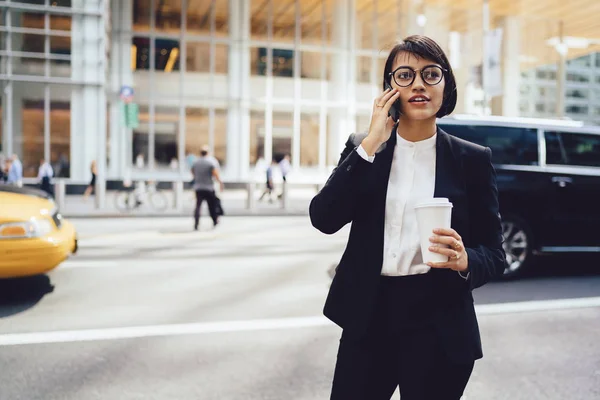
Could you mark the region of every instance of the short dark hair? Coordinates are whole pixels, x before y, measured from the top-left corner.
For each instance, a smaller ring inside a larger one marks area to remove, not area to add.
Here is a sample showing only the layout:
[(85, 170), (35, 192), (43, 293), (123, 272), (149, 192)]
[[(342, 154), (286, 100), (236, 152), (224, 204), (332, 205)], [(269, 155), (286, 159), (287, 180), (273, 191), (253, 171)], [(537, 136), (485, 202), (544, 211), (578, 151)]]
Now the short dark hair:
[(391, 84), (389, 76), (392, 70), (395, 60), (399, 53), (404, 52), (409, 53), (418, 58), (423, 58), (431, 60), (437, 63), (443, 68), (447, 70), (444, 74), (445, 83), (444, 94), (442, 105), (436, 116), (440, 118), (452, 113), (456, 105), (457, 99), (457, 90), (456, 81), (451, 67), (446, 55), (440, 46), (432, 39), (426, 36), (420, 35), (413, 35), (407, 37), (392, 48), (386, 61), (383, 73), (383, 90), (385, 90), (386, 82)]

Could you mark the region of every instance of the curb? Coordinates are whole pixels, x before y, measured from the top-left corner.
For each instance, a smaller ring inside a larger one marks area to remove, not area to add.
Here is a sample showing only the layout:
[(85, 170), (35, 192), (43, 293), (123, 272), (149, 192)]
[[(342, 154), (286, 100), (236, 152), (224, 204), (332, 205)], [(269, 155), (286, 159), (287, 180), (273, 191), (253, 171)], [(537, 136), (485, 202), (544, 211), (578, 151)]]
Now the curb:
[[(71, 219), (91, 219), (114, 218), (191, 218), (194, 216), (190, 213), (120, 213), (88, 214), (62, 214), (64, 218)], [(222, 218), (233, 217), (269, 217), (308, 216), (308, 210), (304, 211), (293, 211), (281, 212), (267, 210), (251, 212), (249, 211), (233, 212), (229, 212)]]

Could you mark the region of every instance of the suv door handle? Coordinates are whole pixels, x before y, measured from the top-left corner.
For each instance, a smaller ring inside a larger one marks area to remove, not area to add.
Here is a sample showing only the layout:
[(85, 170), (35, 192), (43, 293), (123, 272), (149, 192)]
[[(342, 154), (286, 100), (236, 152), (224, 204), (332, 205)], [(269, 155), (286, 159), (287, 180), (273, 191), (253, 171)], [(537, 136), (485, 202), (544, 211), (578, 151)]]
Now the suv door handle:
[(552, 178), (552, 182), (557, 184), (559, 187), (563, 188), (567, 186), (567, 185), (571, 185), (573, 183), (573, 179), (569, 177), (557, 176), (553, 177)]

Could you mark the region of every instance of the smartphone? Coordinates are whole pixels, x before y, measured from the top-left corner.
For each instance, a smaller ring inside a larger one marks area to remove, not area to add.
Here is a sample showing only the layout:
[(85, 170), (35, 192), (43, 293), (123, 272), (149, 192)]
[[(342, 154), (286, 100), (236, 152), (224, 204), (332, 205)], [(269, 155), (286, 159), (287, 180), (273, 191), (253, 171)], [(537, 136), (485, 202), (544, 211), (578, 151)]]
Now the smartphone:
[[(397, 122), (399, 118), (401, 113), (400, 110), (400, 101), (398, 98), (392, 105), (389, 110), (388, 114), (393, 120), (393, 121)], [(385, 88), (391, 90), (393, 90), (392, 89), (391, 85), (387, 82), (385, 84)]]

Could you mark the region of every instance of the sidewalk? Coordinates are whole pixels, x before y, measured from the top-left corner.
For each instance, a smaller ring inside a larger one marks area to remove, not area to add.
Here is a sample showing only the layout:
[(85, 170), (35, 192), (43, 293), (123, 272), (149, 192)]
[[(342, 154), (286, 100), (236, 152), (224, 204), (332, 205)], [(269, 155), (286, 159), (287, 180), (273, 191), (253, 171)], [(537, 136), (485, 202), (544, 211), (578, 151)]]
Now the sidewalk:
[[(81, 196), (72, 195), (66, 196), (65, 205), (61, 210), (62, 215), (69, 218), (151, 217), (168, 217), (181, 216), (189, 217), (193, 215), (195, 204), (195, 194), (191, 191), (185, 191), (183, 197), (183, 207), (180, 211), (174, 208), (174, 194), (170, 191), (163, 192), (167, 197), (169, 206), (161, 212), (155, 210), (146, 202), (137, 209), (127, 212), (122, 212), (117, 209), (115, 199), (116, 192), (107, 192), (105, 209), (96, 209), (93, 196), (86, 200)], [(285, 211), (281, 206), (281, 202), (276, 200), (271, 204), (266, 201), (261, 202), (257, 201), (262, 191), (256, 190), (255, 195), (255, 207), (252, 211), (246, 208), (247, 194), (246, 190), (227, 190), (219, 194), (226, 216), (251, 216), (255, 215), (270, 216), (297, 216), (308, 215), (308, 209), (310, 202), (316, 191), (312, 189), (290, 189), (288, 196), (288, 206)], [(207, 206), (205, 202), (200, 214), (208, 215)]]

